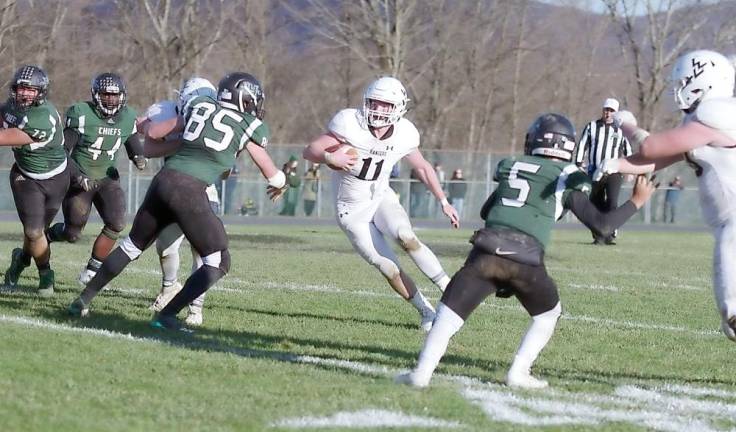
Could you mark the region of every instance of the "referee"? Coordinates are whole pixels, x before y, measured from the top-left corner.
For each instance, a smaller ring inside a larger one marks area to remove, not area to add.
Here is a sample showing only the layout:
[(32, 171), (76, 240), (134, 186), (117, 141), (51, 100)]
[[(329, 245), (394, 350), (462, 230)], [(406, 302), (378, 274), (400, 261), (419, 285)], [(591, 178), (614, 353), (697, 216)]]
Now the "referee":
[[(619, 102), (613, 98), (609, 98), (604, 101), (601, 118), (588, 123), (584, 129), (575, 152), (575, 161), (578, 166), (585, 168), (591, 177), (604, 160), (628, 156), (632, 154), (631, 145), (624, 136), (620, 128), (614, 125), (613, 115), (619, 108)], [(590, 199), (600, 211), (607, 212), (613, 210), (618, 206), (618, 198), (623, 178), (622, 174), (612, 174), (593, 184)], [(615, 233), (608, 237), (600, 237), (593, 233), (594, 244), (600, 244), (615, 245)]]

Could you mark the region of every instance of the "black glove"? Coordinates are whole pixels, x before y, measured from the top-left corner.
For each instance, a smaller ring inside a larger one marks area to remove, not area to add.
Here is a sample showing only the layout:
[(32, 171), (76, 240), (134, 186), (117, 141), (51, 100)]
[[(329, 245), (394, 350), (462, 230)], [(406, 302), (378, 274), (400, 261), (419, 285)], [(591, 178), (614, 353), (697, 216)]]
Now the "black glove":
[(95, 190), (99, 187), (99, 182), (84, 175), (80, 174), (75, 179), (77, 186), (87, 192)]
[(138, 170), (144, 170), (146, 166), (147, 162), (147, 158), (146, 158), (142, 155), (135, 155), (133, 158), (133, 162)]

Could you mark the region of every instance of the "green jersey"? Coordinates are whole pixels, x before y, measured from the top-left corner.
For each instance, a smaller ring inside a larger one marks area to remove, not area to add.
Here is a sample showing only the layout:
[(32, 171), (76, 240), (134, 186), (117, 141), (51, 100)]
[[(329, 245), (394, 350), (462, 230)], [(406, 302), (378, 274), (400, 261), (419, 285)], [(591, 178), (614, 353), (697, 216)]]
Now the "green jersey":
[(522, 156), (502, 160), (498, 165), (495, 176), (498, 186), (493, 195), (491, 206), (486, 218), (486, 227), (500, 227), (513, 228), (536, 238), (545, 248), (550, 239), (552, 226), (563, 214), (564, 204), (569, 194), (576, 190), (589, 194), (591, 187), (590, 178), (575, 165), (565, 162), (537, 156)]
[(269, 132), (267, 125), (257, 118), (247, 113), (242, 113), (221, 107), (215, 100), (205, 96), (198, 96), (189, 101), (183, 111), (186, 125), (183, 132), (181, 145), (175, 154), (166, 159), (164, 167), (185, 173), (201, 180), (208, 184), (213, 184), (234, 165), (238, 153), (250, 140), (263, 147), (268, 144)]
[(47, 101), (40, 105), (30, 107), (22, 111), (16, 110), (12, 104), (5, 104), (0, 110), (2, 114), (3, 128), (18, 128), (30, 136), (33, 142), (22, 146), (12, 147), (18, 168), (25, 174), (32, 178), (39, 179), (49, 178), (63, 171), (66, 165), (66, 155), (63, 145), (63, 135), (62, 124), (59, 114), (54, 106)]
[(83, 174), (94, 179), (101, 179), (110, 175), (116, 165), (116, 156), (122, 144), (126, 142), (131, 135), (137, 133), (136, 124), (136, 112), (127, 106), (123, 107), (117, 114), (109, 118), (105, 118), (100, 115), (92, 102), (81, 102), (71, 106), (66, 113), (66, 127), (75, 130), (79, 135), (79, 140), (72, 151), (71, 158), (79, 167)]

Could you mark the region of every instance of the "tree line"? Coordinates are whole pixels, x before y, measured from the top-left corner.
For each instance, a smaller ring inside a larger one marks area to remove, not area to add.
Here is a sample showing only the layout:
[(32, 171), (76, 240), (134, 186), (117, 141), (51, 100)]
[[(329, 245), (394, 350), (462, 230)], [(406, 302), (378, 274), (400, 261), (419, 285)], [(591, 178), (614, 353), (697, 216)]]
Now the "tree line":
[(51, 99), (61, 111), (74, 102), (88, 98), (91, 77), (106, 70), (120, 73), (128, 83), (130, 105), (140, 110), (157, 100), (174, 97), (173, 91), (190, 75), (200, 75), (216, 81), (228, 71), (245, 70), (260, 78), (266, 88), (266, 115), (276, 143), (303, 143), (320, 133), (333, 113), (342, 107), (359, 105), (363, 88), (373, 78), (388, 73), (404, 81), (412, 99), (410, 117), (419, 127), (424, 148), (503, 152), (520, 151), (528, 123), (541, 112), (555, 111), (567, 114), (579, 127), (600, 114), (600, 105), (605, 97), (615, 97), (637, 114), (644, 127), (656, 127), (678, 121), (673, 104), (662, 103), (670, 98), (668, 76), (671, 64), (682, 51), (697, 48), (719, 49), (728, 55), (736, 34), (736, 2), (705, 2), (701, 0), (572, 0), (551, 4), (528, 0), (368, 0), (344, 2), (327, 0), (0, 0), (0, 76), (6, 88), (15, 68), (24, 63), (40, 64), (51, 75)]

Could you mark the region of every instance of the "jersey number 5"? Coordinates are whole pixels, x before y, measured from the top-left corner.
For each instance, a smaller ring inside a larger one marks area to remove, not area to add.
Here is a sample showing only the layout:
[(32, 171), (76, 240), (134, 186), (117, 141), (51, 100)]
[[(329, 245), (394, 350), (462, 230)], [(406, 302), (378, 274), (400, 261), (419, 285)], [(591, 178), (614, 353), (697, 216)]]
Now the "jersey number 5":
[(517, 198), (513, 199), (507, 198), (502, 198), (502, 204), (511, 207), (521, 207), (525, 204), (529, 194), (530, 188), (529, 184), (527, 180), (518, 178), (518, 172), (520, 171), (534, 174), (540, 169), (539, 165), (532, 164), (524, 162), (518, 162), (517, 160), (511, 168), (508, 178), (508, 183), (510, 188), (519, 190), (519, 194)]

